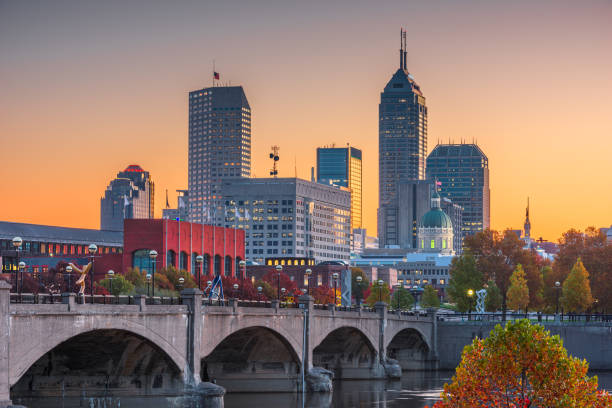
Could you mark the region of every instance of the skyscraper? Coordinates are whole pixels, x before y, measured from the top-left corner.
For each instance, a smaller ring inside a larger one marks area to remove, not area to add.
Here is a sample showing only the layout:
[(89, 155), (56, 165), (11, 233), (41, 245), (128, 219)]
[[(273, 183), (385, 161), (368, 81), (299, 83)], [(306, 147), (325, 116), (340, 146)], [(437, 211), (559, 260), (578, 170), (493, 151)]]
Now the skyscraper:
[(123, 231), (123, 220), (126, 218), (130, 219), (135, 218), (141, 219), (154, 218), (154, 184), (150, 176), (149, 172), (145, 171), (138, 165), (130, 165), (123, 171), (118, 173), (116, 178), (109, 183), (104, 195), (101, 199), (100, 226), (100, 230), (119, 231)]
[(490, 196), (488, 158), (476, 144), (441, 144), (436, 146), (427, 158), (427, 179), (437, 179), (441, 184), (439, 190), (440, 195), (450, 199), (454, 203), (463, 207), (462, 237), (490, 227)]
[(317, 182), (324, 184), (347, 188), (351, 194), (351, 231), (362, 226), (362, 151), (353, 147), (348, 146), (345, 148), (325, 147), (317, 148)]
[(223, 179), (234, 177), (250, 177), (251, 163), (251, 110), (242, 86), (232, 86), (228, 87), (211, 87), (189, 92), (189, 165), (188, 174), (189, 206), (188, 210), (191, 222), (213, 222), (213, 218), (222, 219), (221, 183)]
[[(397, 195), (398, 181), (409, 179), (418, 180), (425, 178), (425, 162), (427, 147), (427, 110), (425, 98), (419, 86), (407, 68), (406, 33), (401, 30), (400, 66), (382, 91), (379, 107), (379, 200), (378, 221), (379, 239), (383, 231), (392, 229), (397, 223), (397, 209), (384, 210), (388, 206), (395, 206)], [(390, 241), (389, 245), (398, 245)]]

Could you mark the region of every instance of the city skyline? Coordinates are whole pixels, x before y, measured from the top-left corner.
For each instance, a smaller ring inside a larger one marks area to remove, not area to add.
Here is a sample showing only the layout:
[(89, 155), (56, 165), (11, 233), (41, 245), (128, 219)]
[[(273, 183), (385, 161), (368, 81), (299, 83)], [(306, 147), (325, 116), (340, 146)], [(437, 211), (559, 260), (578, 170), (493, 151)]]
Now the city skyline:
[[(403, 26), (407, 29), (408, 65), (426, 95), (429, 112), (428, 154), (438, 142), (478, 141), (491, 163), (491, 222), (494, 229), (522, 227), (525, 196), (531, 197), (532, 236), (556, 240), (566, 229), (608, 226), (612, 194), (599, 180), (609, 167), (612, 127), (607, 115), (612, 109), (611, 55), (612, 29), (608, 25), (612, 4), (594, 1), (575, 5), (566, 2), (518, 3), (508, 6), (467, 2), (437, 10), (435, 4), (396, 4), (387, 11), (358, 4), (345, 15), (342, 7), (331, 5), (323, 18), (316, 5), (261, 7), (245, 5), (244, 14), (231, 32), (206, 15), (228, 15), (232, 5), (207, 5), (215, 13), (207, 13), (196, 5), (174, 8), (155, 4), (139, 16), (135, 7), (61, 2), (51, 5), (0, 4), (0, 45), (6, 62), (0, 69), (0, 83), (5, 91), (0, 97), (0, 143), (4, 149), (3, 168), (9, 169), (0, 185), (0, 195), (11, 198), (0, 203), (4, 220), (96, 229), (99, 219), (99, 195), (117, 169), (134, 162), (149, 170), (160, 191), (187, 188), (187, 92), (209, 86), (214, 58), (223, 83), (243, 86), (253, 109), (252, 176), (266, 176), (269, 165), (267, 154), (271, 144), (281, 145), (280, 177), (298, 176), (308, 181), (311, 167), (316, 165), (316, 146), (349, 143), (364, 151), (364, 227), (374, 236), (378, 195), (377, 107), (380, 90), (397, 67), (397, 28)], [(586, 212), (584, 196), (598, 190), (598, 200), (590, 200)], [(162, 200), (158, 200), (154, 215), (161, 217)], [(195, 18), (205, 18), (206, 23), (194, 28)], [(251, 46), (243, 46), (247, 33)], [(368, 32), (359, 31), (367, 22)], [(288, 34), (278, 39), (279, 30)], [(76, 192), (78, 201), (69, 199)]]

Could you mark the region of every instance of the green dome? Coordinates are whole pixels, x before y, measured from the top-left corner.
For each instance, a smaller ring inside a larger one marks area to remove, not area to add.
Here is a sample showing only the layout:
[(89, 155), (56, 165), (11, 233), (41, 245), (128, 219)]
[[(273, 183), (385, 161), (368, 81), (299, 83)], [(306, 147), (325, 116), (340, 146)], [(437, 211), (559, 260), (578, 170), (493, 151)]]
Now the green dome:
[(420, 226), (426, 228), (452, 228), (452, 223), (450, 217), (442, 210), (438, 207), (432, 209), (423, 216), (421, 220)]

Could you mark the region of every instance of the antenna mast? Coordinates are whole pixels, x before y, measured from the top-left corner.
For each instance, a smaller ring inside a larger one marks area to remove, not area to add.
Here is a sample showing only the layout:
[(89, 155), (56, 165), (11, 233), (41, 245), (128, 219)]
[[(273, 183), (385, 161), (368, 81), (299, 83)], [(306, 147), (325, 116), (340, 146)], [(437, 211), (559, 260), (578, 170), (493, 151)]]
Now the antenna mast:
[(273, 162), (273, 166), (271, 171), (270, 172), (270, 176), (272, 176), (277, 179), (278, 172), (277, 167), (277, 163), (279, 160), (279, 150), (280, 150), (279, 146), (275, 145), (271, 147), (271, 153), (269, 154), (270, 160), (271, 158)]

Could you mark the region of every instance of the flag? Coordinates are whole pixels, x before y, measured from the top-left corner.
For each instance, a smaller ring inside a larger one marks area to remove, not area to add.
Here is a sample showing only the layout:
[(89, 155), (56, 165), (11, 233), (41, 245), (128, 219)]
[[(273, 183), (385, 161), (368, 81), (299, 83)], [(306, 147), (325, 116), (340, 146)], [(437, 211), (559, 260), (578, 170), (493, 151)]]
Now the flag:
[(246, 220), (250, 220), (250, 215), (248, 209), (245, 209), (245, 218)]
[(219, 80), (220, 78), (220, 74), (218, 72), (214, 71), (214, 79)]
[(166, 208), (167, 208), (171, 207), (169, 205), (168, 195), (168, 191), (166, 188)]
[(182, 208), (186, 207), (185, 206), (184, 198), (183, 197), (179, 197), (178, 204), (179, 209)]
[(221, 275), (219, 274), (220, 275), (216, 275), (212, 282), (209, 294), (209, 299), (214, 300), (222, 300), (224, 299)]
[(129, 205), (130, 204), (128, 198), (126, 197), (128, 196), (124, 194), (124, 207)]

